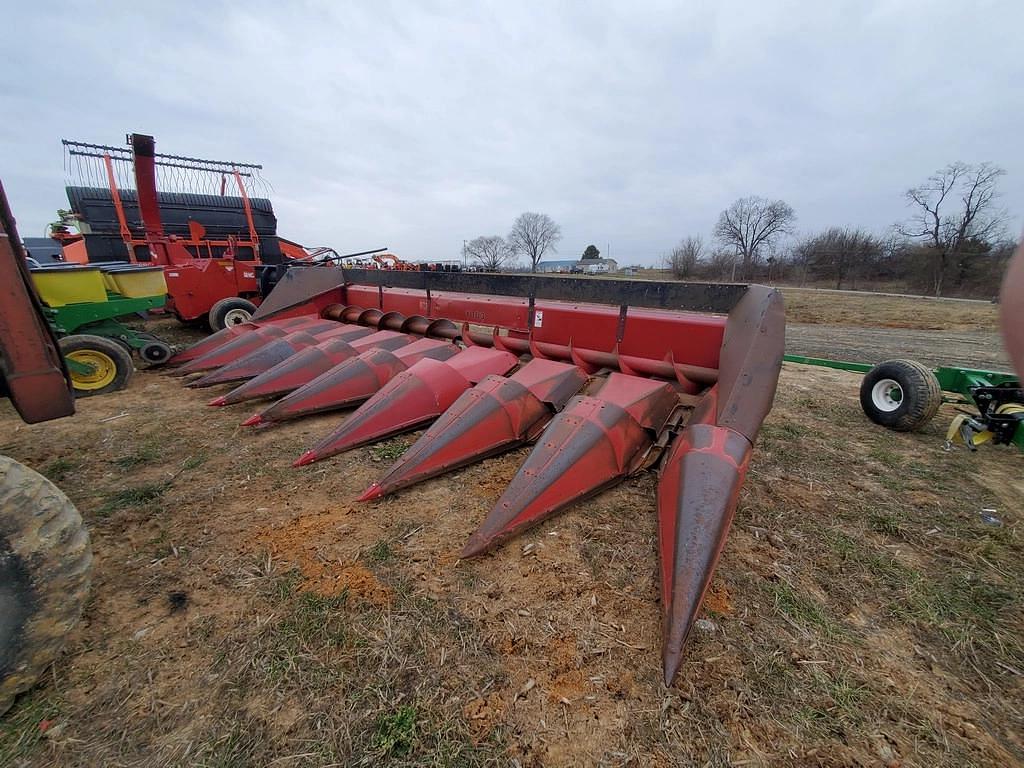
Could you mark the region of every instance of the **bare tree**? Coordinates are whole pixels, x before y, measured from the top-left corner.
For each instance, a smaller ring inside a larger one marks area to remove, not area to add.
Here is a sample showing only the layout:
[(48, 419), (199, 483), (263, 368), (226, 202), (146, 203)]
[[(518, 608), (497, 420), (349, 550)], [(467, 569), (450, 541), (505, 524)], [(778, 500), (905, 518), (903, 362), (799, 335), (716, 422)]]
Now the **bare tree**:
[(756, 264), (762, 250), (771, 246), (779, 236), (790, 232), (796, 219), (794, 210), (782, 200), (771, 201), (763, 198), (753, 196), (737, 199), (729, 208), (722, 212), (714, 230), (715, 237), (724, 245), (734, 248), (743, 261), (741, 279), (749, 279), (752, 275), (752, 266)]
[(941, 296), (949, 266), (958, 258), (970, 241), (990, 241), (1001, 236), (1006, 216), (1005, 211), (996, 207), (997, 182), (1006, 171), (988, 162), (974, 165), (958, 162), (949, 165), (931, 176), (921, 185), (905, 192), (908, 204), (917, 208), (914, 216), (898, 228), (901, 233), (920, 241), (932, 251), (934, 264), (932, 286), (934, 295)]
[(834, 280), (836, 289), (842, 289), (844, 280), (855, 275), (857, 270), (863, 272), (882, 257), (883, 245), (879, 239), (862, 230), (836, 227), (832, 227), (816, 235), (807, 238), (798, 244), (795, 250), (795, 258), (805, 271), (813, 271), (819, 276)]
[(517, 218), (507, 239), (509, 245), (515, 254), (524, 256), (529, 259), (532, 272), (536, 272), (538, 264), (549, 250), (554, 251), (562, 236), (560, 226), (545, 214), (527, 212), (522, 214)]
[(674, 278), (683, 279), (690, 277), (694, 272), (704, 253), (704, 244), (702, 238), (698, 236), (687, 236), (671, 252), (667, 258), (668, 267)]
[(735, 249), (729, 248), (718, 248), (711, 252), (708, 262), (708, 270), (711, 275), (720, 280), (730, 280), (735, 281), (736, 266), (738, 259)]
[(505, 239), (499, 236), (494, 235), (490, 236), (480, 236), (468, 242), (465, 247), (465, 251), (468, 258), (475, 265), (485, 271), (497, 272), (510, 263), (514, 258), (514, 253)]

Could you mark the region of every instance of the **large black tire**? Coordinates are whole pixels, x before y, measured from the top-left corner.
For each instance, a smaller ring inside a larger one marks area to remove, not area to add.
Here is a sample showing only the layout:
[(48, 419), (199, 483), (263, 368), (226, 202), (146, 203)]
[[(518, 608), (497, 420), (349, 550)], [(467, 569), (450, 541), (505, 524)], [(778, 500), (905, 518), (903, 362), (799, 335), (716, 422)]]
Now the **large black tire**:
[(238, 325), (248, 321), (256, 310), (256, 306), (248, 300), (238, 297), (228, 297), (219, 301), (213, 305), (208, 314), (209, 324), (213, 332), (222, 330), (229, 325)]
[(942, 394), (939, 382), (932, 371), (919, 363), (909, 360), (890, 360), (875, 366), (863, 378), (860, 389), (860, 400), (863, 411), (874, 422), (893, 430), (904, 432), (921, 429), (935, 416), (942, 402)]
[(80, 374), (73, 370), (69, 370), (76, 397), (84, 397), (104, 394), (125, 388), (130, 380), (134, 370), (132, 356), (120, 343), (108, 338), (87, 334), (77, 334), (61, 338), (59, 342), (62, 354), (67, 358), (93, 366), (94, 374)]
[(44, 477), (8, 457), (0, 456), (0, 715), (7, 711), (16, 695), (32, 686), (61, 650), (67, 635), (80, 618), (89, 589), (92, 555), (88, 533), (76, 508), (59, 489)]

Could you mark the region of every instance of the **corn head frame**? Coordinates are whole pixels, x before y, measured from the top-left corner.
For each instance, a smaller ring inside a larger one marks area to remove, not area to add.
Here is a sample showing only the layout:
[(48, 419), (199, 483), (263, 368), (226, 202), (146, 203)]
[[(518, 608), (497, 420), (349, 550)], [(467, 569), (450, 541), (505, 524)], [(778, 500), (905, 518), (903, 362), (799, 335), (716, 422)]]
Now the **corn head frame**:
[(243, 422), (257, 428), (309, 414), (358, 407), (294, 463), (299, 466), (406, 431), (427, 430), (360, 498), (367, 502), (426, 479), (525, 444), (536, 445), (491, 512), (469, 538), (461, 557), (479, 556), (522, 531), (644, 469), (658, 468), (658, 547), (663, 613), (663, 670), (670, 685), (681, 665), (683, 648), (723, 548), (758, 432), (773, 403), (783, 355), (785, 322), (781, 295), (760, 285), (663, 284), (640, 281), (357, 270), (318, 266), (289, 269), (249, 323), (226, 329), (178, 355), (171, 363), (193, 388), (227, 384), (234, 388), (211, 400), (211, 407), (263, 401), (262, 410)]

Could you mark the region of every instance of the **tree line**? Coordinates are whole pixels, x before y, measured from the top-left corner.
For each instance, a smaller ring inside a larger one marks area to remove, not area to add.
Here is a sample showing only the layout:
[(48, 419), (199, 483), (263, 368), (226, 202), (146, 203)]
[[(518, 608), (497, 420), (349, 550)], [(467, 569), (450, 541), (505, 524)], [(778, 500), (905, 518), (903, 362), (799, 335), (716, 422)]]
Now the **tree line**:
[(958, 162), (948, 165), (905, 193), (910, 215), (881, 236), (857, 227), (832, 227), (798, 237), (796, 230), (796, 212), (784, 201), (753, 197), (740, 198), (720, 214), (709, 245), (699, 236), (686, 236), (667, 256), (665, 265), (677, 279), (764, 281), (824, 285), (839, 289), (878, 286), (938, 295), (995, 296), (1002, 275), (1016, 244), (1005, 236), (1006, 211), (998, 205), (998, 182), (1006, 172), (991, 163), (972, 165)]
[(500, 271), (515, 267), (521, 257), (526, 259), (530, 266), (532, 272), (536, 272), (539, 263), (547, 253), (555, 251), (558, 243), (562, 237), (560, 226), (546, 214), (531, 212), (526, 212), (517, 217), (507, 237), (496, 235), (480, 236), (464, 244), (464, 258), (476, 267), (485, 271)]

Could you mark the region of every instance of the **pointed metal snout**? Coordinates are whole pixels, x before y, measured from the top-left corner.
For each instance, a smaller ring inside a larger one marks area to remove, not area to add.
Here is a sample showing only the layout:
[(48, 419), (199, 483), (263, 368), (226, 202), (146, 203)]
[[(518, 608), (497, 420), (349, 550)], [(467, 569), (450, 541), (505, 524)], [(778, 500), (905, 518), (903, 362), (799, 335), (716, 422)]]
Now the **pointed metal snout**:
[(278, 364), (289, 359), (299, 352), (331, 339), (352, 340), (368, 335), (371, 331), (365, 327), (334, 323), (334, 326), (318, 332), (296, 331), (266, 344), (256, 350), (210, 372), (187, 385), (194, 388), (200, 388), (248, 380), (266, 372)]
[(391, 331), (376, 331), (358, 326), (349, 326), (367, 330), (365, 335), (355, 337), (333, 338), (302, 350), (248, 381), (223, 396), (223, 405), (232, 404), (249, 400), (273, 398), (290, 393), (347, 360), (372, 349), (394, 350), (415, 342), (417, 337)]
[(517, 364), (515, 355), (498, 350), (473, 347), (443, 361), (426, 357), (394, 377), (360, 408), (347, 417), (340, 427), (303, 455), (295, 465), (300, 466), (369, 443), (419, 427), (435, 419), (453, 404), (459, 396), (475, 383), (488, 376), (506, 373)]
[(595, 395), (575, 396), (542, 434), (538, 443), (484, 522), (472, 535), (461, 556), (465, 558), (483, 553), (577, 501), (616, 483), (638, 468), (678, 401), (677, 393), (667, 384), (620, 373), (612, 373)]
[(308, 415), (350, 407), (366, 400), (396, 376), (418, 361), (425, 359), (444, 360), (459, 354), (459, 348), (449, 342), (427, 339), (421, 339), (393, 351), (377, 348), (362, 353), (341, 363), (275, 403), (260, 414), (264, 422), (283, 421)]
[(365, 492), (360, 500), (371, 500), (412, 484), (506, 451), (533, 440), (570, 398), (582, 389), (588, 376), (575, 365), (535, 358), (509, 377), (489, 376), (462, 394), (398, 460), (381, 479)]
[(210, 352), (236, 338), (249, 333), (260, 328), (275, 327), (285, 330), (297, 330), (304, 326), (317, 321), (317, 317), (304, 316), (275, 320), (256, 322), (252, 321), (227, 327), (191, 345), (170, 358), (167, 365), (172, 367), (182, 365)]
[[(170, 375), (175, 376), (184, 376), (188, 374), (204, 372), (219, 368), (235, 361), (257, 350), (276, 339), (284, 338), (299, 329), (289, 329), (278, 326), (265, 326), (256, 328), (233, 338), (176, 369)], [(327, 330), (338, 325), (335, 321), (318, 320), (303, 326), (301, 330), (311, 333)]]
[(658, 491), (659, 543), (663, 616), (663, 667), (665, 684), (670, 686), (681, 665), (683, 646), (696, 618), (726, 540), (751, 453), (751, 444), (745, 437), (728, 428), (699, 423), (685, 427), (676, 439), (664, 461)]

